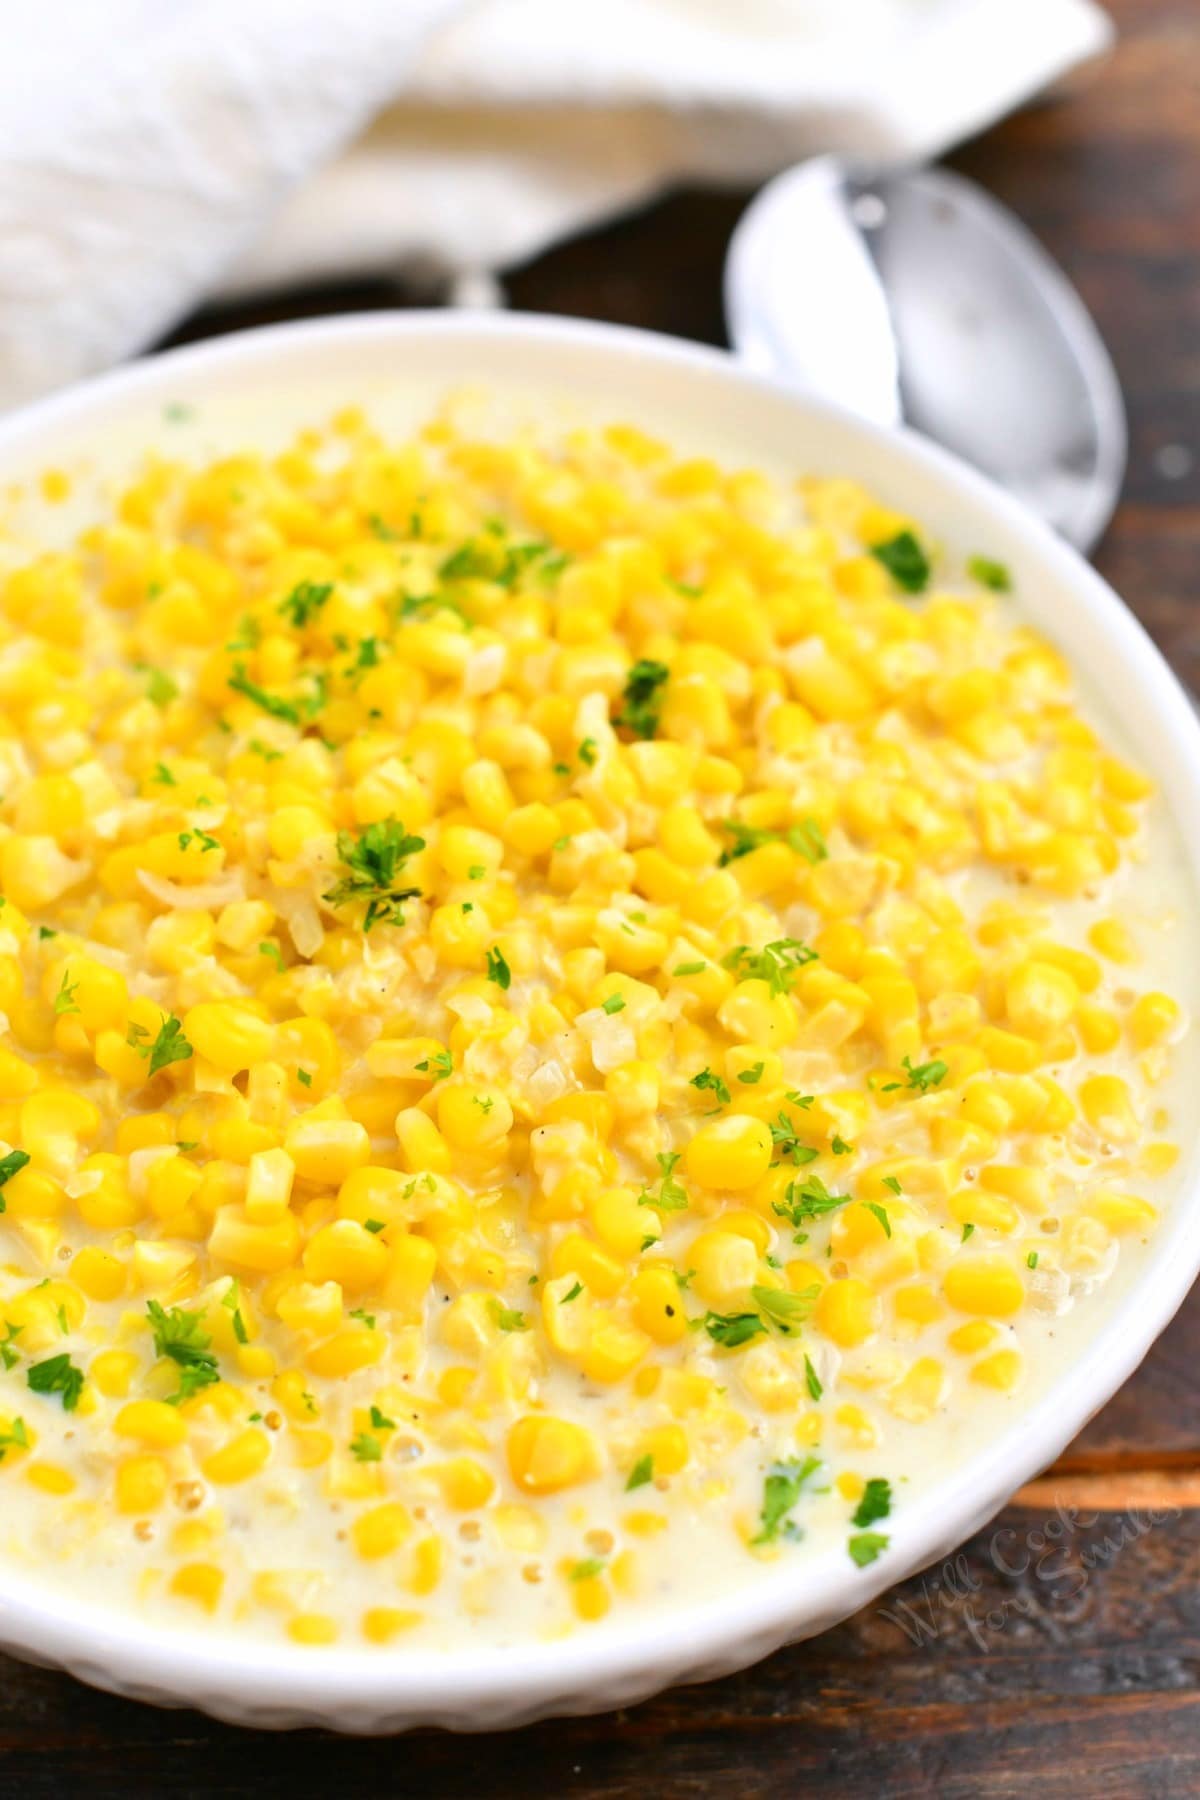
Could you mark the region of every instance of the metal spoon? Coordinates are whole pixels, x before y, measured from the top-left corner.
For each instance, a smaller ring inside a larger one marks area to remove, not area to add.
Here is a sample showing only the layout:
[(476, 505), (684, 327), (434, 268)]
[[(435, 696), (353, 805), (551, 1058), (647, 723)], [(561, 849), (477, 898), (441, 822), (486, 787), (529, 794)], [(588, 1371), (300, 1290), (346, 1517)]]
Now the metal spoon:
[(868, 175), (830, 157), (812, 160), (777, 177), (757, 196), (735, 230), (724, 273), (726, 312), (733, 346), (753, 367), (781, 374), (882, 424), (906, 422), (978, 466), (1040, 513), (1084, 551), (1097, 541), (1115, 505), (1126, 463), (1126, 426), (1120, 391), (1109, 356), (1079, 296), (1027, 229), (974, 183), (940, 168)]

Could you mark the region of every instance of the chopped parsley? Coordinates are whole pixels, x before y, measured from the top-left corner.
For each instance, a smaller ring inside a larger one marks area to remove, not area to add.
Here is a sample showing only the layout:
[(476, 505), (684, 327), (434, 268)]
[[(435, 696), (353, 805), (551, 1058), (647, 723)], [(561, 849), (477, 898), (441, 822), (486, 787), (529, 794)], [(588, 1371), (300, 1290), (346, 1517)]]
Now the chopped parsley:
[(570, 1571), (569, 1578), (572, 1582), (579, 1582), (597, 1577), (604, 1571), (605, 1563), (601, 1558), (589, 1558), (577, 1562)]
[(892, 1491), (888, 1479), (875, 1477), (867, 1481), (851, 1521), (856, 1528), (862, 1529), (889, 1515), (892, 1503)]
[(831, 1194), (821, 1179), (814, 1175), (801, 1180), (797, 1179), (788, 1184), (783, 1202), (772, 1203), (772, 1211), (784, 1218), (798, 1231), (806, 1224), (818, 1219), (848, 1203), (851, 1197), (847, 1194)]
[(506, 1333), (527, 1331), (529, 1327), (525, 1314), (521, 1311), (504, 1307), (501, 1302), (494, 1298), (488, 1301), (488, 1311), (499, 1330)]
[(1038, 1265), (1039, 1256), (1036, 1250), (1029, 1252), (1026, 1261), (1027, 1267), (1031, 1270), (1035, 1270)]
[(702, 1320), (703, 1328), (714, 1342), (727, 1349), (737, 1349), (766, 1331), (766, 1326), (759, 1313), (753, 1312), (724, 1315), (709, 1311)]
[(756, 951), (744, 944), (736, 946), (722, 959), (722, 965), (734, 973), (738, 980), (758, 978), (765, 981), (773, 995), (790, 992), (791, 983), (799, 969), (817, 959), (817, 953), (796, 938), (784, 938), (773, 941)]
[(930, 562), (921, 544), (911, 531), (903, 530), (888, 540), (869, 546), (870, 553), (886, 568), (898, 587), (911, 594), (923, 592), (928, 585), (931, 572)]
[(747, 1069), (739, 1072), (737, 1078), (740, 1083), (747, 1085), (756, 1085), (761, 1079), (766, 1065), (762, 1062), (758, 1062)]
[(890, 1540), (885, 1534), (869, 1531), (865, 1531), (851, 1536), (848, 1540), (847, 1548), (852, 1559), (858, 1567), (865, 1567), (874, 1562), (888, 1546)]
[(800, 1535), (799, 1530), (788, 1516), (799, 1500), (803, 1487), (820, 1465), (818, 1457), (810, 1456), (803, 1459), (791, 1459), (778, 1463), (765, 1478), (760, 1531), (752, 1541), (756, 1545), (774, 1542), (781, 1536), (794, 1539)]
[(511, 970), (503, 954), (498, 947), (493, 947), (486, 952), (487, 979), (506, 991), (511, 987)]
[(625, 727), (641, 739), (653, 738), (658, 727), (663, 697), (662, 690), (669, 678), (669, 670), (664, 663), (640, 658), (631, 666), (623, 691), (623, 708), (615, 717), (614, 724)]
[(26, 1427), (22, 1418), (16, 1417), (12, 1420), (10, 1429), (4, 1433), (0, 1433), (0, 1463), (4, 1460), (5, 1452), (11, 1448), (17, 1448), (24, 1449), (29, 1447), (29, 1441)]
[(373, 1235), (381, 1234), (385, 1230), (386, 1226), (385, 1221), (369, 1218), (364, 1223), (364, 1229)]
[(200, 846), (202, 854), (211, 850), (216, 850), (220, 848), (219, 840), (214, 836), (199, 829), (192, 831), (183, 832), (178, 835), (178, 842), (181, 850), (186, 850), (193, 841), (197, 842)]
[(234, 1280), (223, 1297), (221, 1304), (231, 1315), (231, 1323), (235, 1338), (239, 1345), (246, 1345), (249, 1341), (246, 1327), (240, 1308), (239, 1284)]
[(614, 994), (607, 997), (602, 1003), (602, 1010), (610, 1016), (615, 1015), (624, 1010), (626, 1003), (624, 997), (619, 994)]
[(788, 1334), (808, 1317), (821, 1289), (815, 1284), (802, 1290), (776, 1289), (756, 1285), (751, 1288), (751, 1296), (761, 1313)]
[(775, 1122), (769, 1124), (773, 1148), (778, 1154), (781, 1161), (790, 1160), (794, 1166), (802, 1166), (815, 1160), (819, 1153), (816, 1149), (802, 1143), (797, 1136), (792, 1122), (787, 1113), (781, 1109)]
[(806, 1385), (810, 1398), (815, 1402), (820, 1401), (823, 1393), (823, 1385), (809, 1356), (805, 1353), (804, 1360)]
[(64, 972), (60, 986), (53, 1003), (56, 1016), (79, 1014), (80, 1009), (74, 997), (80, 982), (70, 983), (68, 972)]
[(882, 1088), (882, 1092), (896, 1091), (906, 1084), (908, 1088), (923, 1094), (940, 1084), (949, 1072), (949, 1065), (938, 1058), (925, 1063), (914, 1065), (910, 1057), (906, 1056), (902, 1060), (902, 1067), (905, 1071), (906, 1083), (889, 1083)]
[(973, 1222), (963, 1223), (960, 1242), (966, 1242), (973, 1234), (976, 1228)]
[(382, 1461), (383, 1447), (378, 1437), (364, 1431), (351, 1441), (349, 1448), (356, 1460), (365, 1463)]
[(233, 674), (228, 677), (227, 685), (234, 691), (249, 699), (270, 716), (297, 726), (301, 726), (302, 718), (299, 706), (283, 697), (269, 692), (251, 680), (244, 663), (235, 664)]
[(888, 1188), (891, 1192), (898, 1196), (902, 1193), (901, 1182), (894, 1176), (888, 1176), (883, 1178), (883, 1185)]
[(415, 1067), (418, 1072), (432, 1074), (435, 1080), (446, 1079), (453, 1071), (453, 1056), (449, 1050), (442, 1050), (417, 1063)]
[(146, 672), (148, 677), (147, 688), (147, 696), (158, 708), (164, 708), (178, 696), (179, 688), (173, 679), (162, 670), (150, 667)]
[(864, 1201), (864, 1206), (879, 1222), (887, 1238), (891, 1239), (892, 1233), (889, 1217), (883, 1205), (874, 1201)]
[(305, 627), (327, 603), (333, 592), (333, 586), (329, 583), (315, 583), (305, 580), (297, 584), (279, 605), (278, 612), (286, 617), (293, 626), (299, 629)]
[(967, 562), (967, 573), (978, 584), (995, 592), (1010, 592), (1013, 584), (1010, 570), (1005, 564), (981, 555), (972, 555)]
[(637, 1205), (654, 1207), (662, 1211), (674, 1211), (687, 1209), (688, 1199), (686, 1191), (680, 1183), (674, 1179), (673, 1172), (680, 1159), (680, 1153), (657, 1153), (656, 1157), (662, 1176), (659, 1193), (656, 1197), (645, 1190), (638, 1197)]
[(27, 1373), (28, 1386), (32, 1391), (47, 1396), (59, 1394), (64, 1411), (75, 1411), (84, 1385), (84, 1375), (72, 1362), (69, 1354), (62, 1353), (29, 1366)]
[(337, 833), (338, 857), (350, 872), (322, 896), (326, 902), (335, 907), (362, 900), (368, 902), (362, 928), (366, 934), (379, 922), (396, 925), (403, 924), (403, 906), (406, 901), (419, 896), (420, 888), (398, 886), (398, 878), (403, 862), (425, 847), (425, 839), (407, 832), (397, 819), (390, 817), (367, 825), (358, 837), (344, 830)]
[(280, 947), (268, 940), (264, 940), (257, 945), (259, 954), (271, 960), (279, 971), (283, 971), (284, 965), (283, 955)]
[(598, 751), (594, 740), (589, 737), (582, 740), (578, 748), (578, 758), (585, 766), (590, 767), (594, 766), (597, 760)]
[(168, 767), (161, 761), (156, 763), (154, 773), (151, 779), (153, 783), (173, 787), (179, 785)]
[(5, 1320), (6, 1336), (4, 1340), (0, 1341), (0, 1362), (6, 1370), (11, 1371), (19, 1359), (18, 1353), (15, 1347), (15, 1341), (24, 1329), (23, 1326), (14, 1325), (11, 1321)]
[(130, 1025), (125, 1041), (141, 1056), (149, 1059), (148, 1076), (151, 1078), (170, 1064), (191, 1059), (194, 1048), (183, 1035), (181, 1022), (174, 1014), (163, 1019), (157, 1036), (151, 1041), (147, 1041), (148, 1035), (146, 1028), (136, 1024)]
[(625, 1492), (634, 1491), (640, 1487), (649, 1484), (653, 1479), (653, 1457), (650, 1453), (641, 1457), (635, 1462), (625, 1485)]
[(742, 820), (732, 818), (721, 821), (722, 828), (734, 840), (719, 856), (719, 865), (724, 866), (747, 855), (763, 845), (774, 842), (783, 842), (812, 865), (827, 859), (829, 853), (823, 834), (814, 819), (807, 817), (799, 824), (782, 831), (752, 826)]
[(179, 1391), (168, 1398), (170, 1404), (177, 1404), (189, 1398), (199, 1390), (221, 1381), (217, 1360), (210, 1348), (212, 1336), (204, 1329), (202, 1311), (192, 1312), (176, 1307), (166, 1311), (157, 1301), (149, 1301), (147, 1311), (153, 1333), (156, 1356), (174, 1361), (179, 1369)]
[(703, 960), (678, 965), (671, 972), (674, 977), (690, 976), (703, 973), (708, 966)]
[(306, 1088), (311, 1088), (313, 1079), (312, 1073), (302, 1068), (296, 1068), (296, 1077), (299, 1083)]
[(689, 1085), (701, 1091), (712, 1091), (719, 1107), (727, 1105), (731, 1102), (731, 1093), (725, 1081), (706, 1066), (702, 1071), (690, 1079)]
[(373, 1429), (381, 1431), (389, 1431), (397, 1429), (395, 1421), (384, 1415), (376, 1405), (372, 1404), (369, 1411), (370, 1422)]
[(564, 1294), (561, 1299), (560, 1304), (566, 1304), (574, 1302), (583, 1292), (583, 1284), (578, 1280), (576, 1280), (569, 1291)]

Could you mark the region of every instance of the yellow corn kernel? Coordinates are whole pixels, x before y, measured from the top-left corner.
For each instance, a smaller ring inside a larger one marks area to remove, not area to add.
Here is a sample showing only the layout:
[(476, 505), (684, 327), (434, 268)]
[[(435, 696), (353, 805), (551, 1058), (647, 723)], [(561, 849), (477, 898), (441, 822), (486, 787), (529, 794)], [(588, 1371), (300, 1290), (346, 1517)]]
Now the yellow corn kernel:
[(509, 1430), (506, 1441), (506, 1452), (510, 1473), (518, 1488), (529, 1494), (553, 1493), (589, 1481), (599, 1472), (600, 1462), (595, 1442), (590, 1432), (572, 1422), (549, 1415), (530, 1414), (518, 1419)]
[(265, 1432), (252, 1428), (248, 1428), (239, 1433), (220, 1448), (202, 1460), (201, 1469), (206, 1479), (218, 1486), (238, 1484), (253, 1477), (266, 1465), (270, 1455), (270, 1442)]
[(955, 1310), (992, 1317), (1007, 1317), (1018, 1311), (1024, 1302), (1024, 1286), (1018, 1273), (1011, 1263), (999, 1257), (985, 1257), (955, 1262), (946, 1272), (942, 1286), (946, 1299)]
[(365, 1166), (370, 1159), (370, 1139), (364, 1127), (354, 1119), (310, 1116), (296, 1119), (287, 1132), (284, 1147), (300, 1179), (329, 1187), (339, 1187), (355, 1169)]
[(148, 1400), (132, 1402), (123, 1407), (113, 1421), (113, 1429), (118, 1435), (131, 1437), (148, 1446), (158, 1449), (168, 1449), (183, 1443), (187, 1434), (186, 1424), (178, 1408), (159, 1401)]
[(739, 1190), (751, 1186), (765, 1175), (772, 1158), (772, 1141), (769, 1127), (764, 1121), (749, 1115), (725, 1115), (701, 1126), (688, 1144), (685, 1153), (685, 1172), (694, 1181), (711, 1188)]
[(336, 1642), (339, 1632), (336, 1622), (327, 1615), (315, 1613), (298, 1613), (287, 1621), (286, 1630), (292, 1640), (301, 1645), (318, 1647)]
[(399, 1635), (414, 1628), (422, 1622), (423, 1615), (417, 1611), (386, 1607), (374, 1607), (366, 1610), (362, 1616), (361, 1627), (363, 1635), (370, 1643), (382, 1645), (392, 1642)]
[(1169, 996), (1160, 992), (1150, 992), (1140, 996), (1129, 1012), (1128, 1025), (1131, 1041), (1136, 1049), (1141, 1050), (1170, 1040), (1178, 1029), (1182, 1016), (1180, 1006)]
[(346, 1292), (355, 1294), (380, 1285), (389, 1267), (389, 1251), (380, 1238), (352, 1219), (341, 1219), (316, 1232), (305, 1248), (303, 1262), (305, 1273), (315, 1283), (335, 1282)]
[(357, 1517), (351, 1528), (351, 1537), (356, 1553), (365, 1560), (378, 1560), (391, 1554), (412, 1536), (412, 1520), (408, 1510), (399, 1503), (387, 1502), (369, 1509)]
[(813, 1315), (816, 1328), (844, 1349), (864, 1342), (879, 1329), (879, 1301), (869, 1284), (854, 1277), (848, 1277), (842, 1280), (829, 1282), (818, 1297)]
[(116, 1472), (116, 1504), (119, 1511), (126, 1514), (143, 1514), (155, 1511), (165, 1502), (168, 1484), (167, 1467), (160, 1457), (152, 1455), (138, 1455), (129, 1458), (119, 1465)]
[(997, 1389), (1002, 1392), (1011, 1392), (1019, 1383), (1022, 1366), (1021, 1354), (1015, 1349), (1006, 1347), (993, 1352), (972, 1366), (970, 1376), (973, 1382)]
[(139, 1358), (130, 1352), (122, 1351), (101, 1351), (92, 1361), (88, 1370), (88, 1378), (106, 1398), (122, 1398), (128, 1394), (134, 1376), (141, 1366)]
[(308, 1366), (316, 1375), (331, 1379), (341, 1379), (382, 1360), (387, 1347), (387, 1336), (382, 1332), (364, 1326), (347, 1328), (309, 1352), (306, 1359)]
[(271, 1055), (274, 1041), (274, 1028), (246, 1006), (229, 1000), (200, 1003), (187, 1011), (182, 1022), (183, 1034), (197, 1055), (225, 1073), (232, 1074), (253, 1068)]
[(214, 1613), (219, 1605), (225, 1581), (224, 1573), (214, 1564), (200, 1562), (183, 1565), (173, 1573), (169, 1586), (170, 1592), (180, 1598), (188, 1600), (210, 1613)]
[(1097, 1075), (1086, 1078), (1080, 1085), (1079, 1100), (1085, 1116), (1089, 1122), (1103, 1137), (1124, 1143), (1134, 1142), (1138, 1132), (1138, 1123), (1127, 1084), (1118, 1076)]

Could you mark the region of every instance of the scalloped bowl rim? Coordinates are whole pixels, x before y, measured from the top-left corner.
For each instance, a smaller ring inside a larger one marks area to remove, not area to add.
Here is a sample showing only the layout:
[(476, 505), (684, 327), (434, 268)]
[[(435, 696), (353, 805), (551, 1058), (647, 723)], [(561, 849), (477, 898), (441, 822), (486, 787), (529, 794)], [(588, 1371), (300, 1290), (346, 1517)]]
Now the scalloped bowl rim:
[[(376, 1651), (279, 1645), (206, 1628), (193, 1637), (99, 1605), (0, 1562), (0, 1645), (15, 1655), (69, 1670), (95, 1685), (165, 1705), (198, 1706), (230, 1721), (269, 1726), (321, 1724), (348, 1732), (379, 1732), (435, 1723), (462, 1730), (496, 1728), (556, 1713), (598, 1711), (646, 1697), (673, 1682), (725, 1674), (850, 1615), (901, 1579), (948, 1553), (996, 1513), (1021, 1483), (1045, 1468), (1135, 1368), (1184, 1299), (1200, 1266), (1200, 1196), (1193, 1153), (1190, 1177), (1160, 1228), (1138, 1278), (1079, 1358), (1011, 1428), (893, 1516), (890, 1548), (866, 1571), (833, 1554), (697, 1603), (559, 1640), (480, 1650)], [(523, 387), (545, 386), (548, 373), (606, 395), (609, 414), (645, 419), (637, 387), (685, 378), (700, 416), (770, 417), (773, 429), (748, 434), (781, 437), (787, 425), (855, 449), (853, 466), (839, 449), (830, 472), (858, 475), (867, 463), (889, 489), (931, 489), (944, 518), (987, 519), (990, 545), (1056, 590), (1070, 620), (1088, 625), (1084, 651), (1070, 647), (1106, 703), (1138, 718), (1141, 756), (1161, 784), (1200, 890), (1200, 727), (1175, 676), (1133, 615), (1093, 569), (1020, 504), (948, 453), (907, 432), (880, 428), (747, 369), (726, 353), (639, 330), (544, 316), (410, 311), (336, 317), (240, 333), (146, 359), (34, 404), (0, 422), (0, 471), (52, 461), (56, 446), (145, 401), (159, 408), (185, 383), (189, 397), (203, 400), (205, 382), (263, 374), (273, 382), (341, 358), (377, 379), (378, 359), (393, 355), (402, 382), (405, 358), (454, 354), (465, 375), (504, 383), (519, 365)], [(1092, 672), (1096, 660), (1107, 661), (1107, 680)], [(1052, 637), (1056, 621), (1038, 619)]]

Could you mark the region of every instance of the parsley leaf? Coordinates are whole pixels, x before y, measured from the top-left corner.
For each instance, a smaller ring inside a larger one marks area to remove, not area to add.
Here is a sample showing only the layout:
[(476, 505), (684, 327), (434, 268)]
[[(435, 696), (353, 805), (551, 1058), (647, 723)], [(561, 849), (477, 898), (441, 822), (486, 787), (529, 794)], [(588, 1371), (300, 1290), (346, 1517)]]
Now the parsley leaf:
[(808, 1317), (820, 1291), (819, 1285), (815, 1284), (802, 1290), (777, 1289), (758, 1286), (751, 1287), (751, 1295), (760, 1312), (779, 1326), (785, 1333), (789, 1333)]
[(931, 567), (928, 557), (915, 535), (905, 529), (888, 540), (869, 546), (870, 552), (888, 571), (895, 582), (903, 591), (914, 594), (924, 591), (930, 579)]
[(972, 555), (967, 562), (967, 573), (978, 584), (995, 592), (1010, 592), (1012, 587), (1011, 573), (1006, 565), (998, 561), (979, 555)]
[(654, 1196), (644, 1189), (638, 1198), (637, 1205), (654, 1207), (662, 1211), (675, 1211), (687, 1209), (689, 1203), (686, 1191), (680, 1183), (673, 1178), (673, 1170), (680, 1160), (680, 1153), (657, 1153), (656, 1158), (662, 1173), (659, 1196)]
[[(0, 1159), (0, 1190), (16, 1174), (30, 1162), (30, 1155), (22, 1150), (12, 1150)], [(0, 1193), (0, 1215), (6, 1210), (6, 1200), (1, 1190)]]
[(351, 1441), (349, 1448), (354, 1457), (361, 1462), (381, 1462), (383, 1454), (383, 1447), (378, 1437), (363, 1431)]
[(806, 1354), (804, 1358), (805, 1374), (807, 1390), (811, 1399), (815, 1402), (821, 1399), (823, 1392), (823, 1385), (809, 1356)]
[(713, 1341), (724, 1348), (733, 1349), (740, 1347), (766, 1331), (764, 1321), (757, 1312), (723, 1315), (710, 1311), (704, 1316), (703, 1327)]
[(864, 1201), (863, 1205), (879, 1222), (887, 1238), (890, 1239), (892, 1235), (890, 1220), (886, 1210), (880, 1203), (873, 1201)]
[(633, 1491), (642, 1486), (650, 1483), (653, 1479), (653, 1458), (652, 1454), (645, 1454), (635, 1462), (625, 1485), (625, 1492)]
[(669, 670), (664, 663), (646, 659), (640, 659), (631, 666), (623, 691), (624, 706), (614, 719), (614, 724), (631, 730), (640, 740), (653, 738), (658, 726), (663, 697), (661, 690), (669, 679)]
[(269, 715), (297, 726), (302, 722), (300, 709), (297, 705), (281, 696), (272, 694), (251, 680), (243, 662), (235, 664), (233, 674), (228, 677), (227, 684), (231, 689), (251, 700)]
[(784, 938), (769, 943), (756, 952), (744, 944), (736, 946), (722, 960), (722, 965), (733, 972), (738, 980), (758, 978), (765, 981), (773, 995), (789, 993), (791, 983), (800, 968), (817, 959), (817, 953), (798, 939)]
[(152, 1077), (170, 1064), (191, 1059), (194, 1048), (183, 1035), (181, 1021), (174, 1015), (164, 1018), (156, 1038), (151, 1042), (140, 1041), (148, 1035), (143, 1028), (135, 1026), (130, 1028), (127, 1040), (140, 1056), (149, 1059), (148, 1077)]
[(521, 1311), (504, 1307), (502, 1303), (493, 1297), (488, 1303), (488, 1311), (499, 1330), (507, 1333), (527, 1331), (529, 1327), (525, 1314)]
[(624, 997), (619, 994), (614, 994), (608, 996), (602, 1003), (602, 1009), (606, 1014), (613, 1016), (624, 1010), (626, 1003)]
[(888, 1546), (890, 1540), (886, 1535), (869, 1531), (854, 1534), (849, 1538), (847, 1548), (852, 1559), (859, 1568), (864, 1567), (875, 1561)]
[(156, 1301), (149, 1301), (147, 1311), (153, 1332), (155, 1355), (175, 1361), (180, 1371), (178, 1393), (169, 1397), (170, 1404), (178, 1404), (203, 1388), (221, 1381), (217, 1359), (210, 1349), (211, 1336), (203, 1327), (203, 1312), (190, 1312), (178, 1307), (166, 1310)]
[(338, 857), (351, 872), (323, 895), (326, 902), (335, 907), (363, 899), (368, 901), (363, 928), (367, 934), (378, 921), (398, 925), (403, 923), (403, 902), (419, 896), (420, 888), (397, 886), (397, 879), (404, 861), (425, 847), (425, 839), (408, 833), (397, 819), (390, 817), (367, 825), (357, 839), (347, 831), (339, 831), (337, 838)]
[(752, 1542), (756, 1544), (771, 1543), (782, 1535), (793, 1539), (799, 1535), (798, 1528), (787, 1518), (799, 1499), (803, 1486), (821, 1465), (818, 1457), (810, 1456), (803, 1459), (791, 1459), (777, 1464), (764, 1480), (764, 1493), (761, 1511), (761, 1529)]
[(795, 1128), (786, 1111), (780, 1109), (776, 1122), (769, 1123), (773, 1151), (777, 1151), (781, 1160), (789, 1160), (796, 1166), (802, 1166), (816, 1159), (819, 1153), (816, 1149), (802, 1143), (796, 1134)]
[(73, 1365), (69, 1354), (62, 1353), (29, 1366), (27, 1373), (28, 1386), (34, 1392), (44, 1395), (59, 1394), (64, 1411), (75, 1411), (84, 1385), (84, 1373)]
[(690, 1079), (689, 1085), (699, 1090), (713, 1092), (719, 1106), (729, 1105), (731, 1098), (731, 1093), (725, 1081), (706, 1066), (702, 1071)]
[(886, 1478), (869, 1478), (850, 1522), (857, 1528), (864, 1528), (889, 1515), (892, 1503), (892, 1493), (890, 1483)]
[(511, 970), (501, 950), (497, 946), (486, 951), (487, 979), (495, 983), (503, 990), (509, 990), (511, 983)]
[(289, 622), (297, 628), (305, 627), (328, 601), (333, 592), (333, 585), (329, 583), (315, 583), (305, 580), (297, 584), (279, 605), (278, 612), (288, 618)]
[(28, 1448), (29, 1444), (27, 1429), (22, 1418), (16, 1416), (11, 1423), (11, 1428), (5, 1433), (0, 1433), (0, 1462), (3, 1461), (6, 1451), (10, 1448)]
[(852, 1196), (845, 1194), (831, 1194), (819, 1176), (810, 1176), (802, 1180), (793, 1180), (786, 1189), (784, 1201), (772, 1203), (772, 1210), (779, 1216), (786, 1218), (793, 1227), (797, 1229), (847, 1204)]

